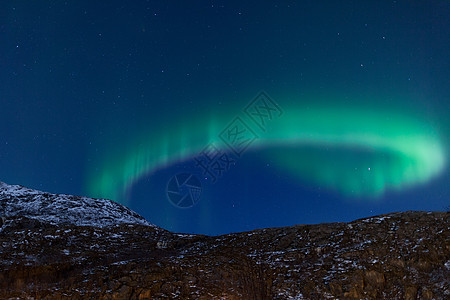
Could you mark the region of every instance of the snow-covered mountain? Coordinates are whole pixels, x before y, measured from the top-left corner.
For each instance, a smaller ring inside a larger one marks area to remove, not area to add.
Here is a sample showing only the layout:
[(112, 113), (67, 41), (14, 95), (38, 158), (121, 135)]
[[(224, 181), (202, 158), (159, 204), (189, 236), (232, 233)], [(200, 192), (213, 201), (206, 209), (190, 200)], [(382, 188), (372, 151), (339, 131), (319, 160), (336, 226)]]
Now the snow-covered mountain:
[(53, 194), (31, 189), (18, 185), (9, 185), (0, 181), (0, 216), (7, 217), (19, 216), (38, 220), (55, 225), (66, 225), (89, 226), (102, 227), (126, 223), (153, 226), (137, 213), (122, 205), (113, 201), (102, 199), (95, 199), (84, 197), (60, 194)]

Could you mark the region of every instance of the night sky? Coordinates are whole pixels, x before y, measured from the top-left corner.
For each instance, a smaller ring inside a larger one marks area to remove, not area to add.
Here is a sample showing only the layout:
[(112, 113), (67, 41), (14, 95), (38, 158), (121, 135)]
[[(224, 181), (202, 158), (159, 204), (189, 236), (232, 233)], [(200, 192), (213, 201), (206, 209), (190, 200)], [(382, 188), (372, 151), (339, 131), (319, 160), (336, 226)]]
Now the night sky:
[(128, 206), (156, 225), (176, 232), (218, 234), (268, 227), (343, 221), (396, 211), (417, 210), (447, 210), (450, 203), (448, 156), (450, 125), (448, 118), (450, 105), (450, 1), (200, 1), (193, 4), (186, 1), (14, 1), (5, 0), (0, 12), (0, 181), (52, 192), (111, 199)]

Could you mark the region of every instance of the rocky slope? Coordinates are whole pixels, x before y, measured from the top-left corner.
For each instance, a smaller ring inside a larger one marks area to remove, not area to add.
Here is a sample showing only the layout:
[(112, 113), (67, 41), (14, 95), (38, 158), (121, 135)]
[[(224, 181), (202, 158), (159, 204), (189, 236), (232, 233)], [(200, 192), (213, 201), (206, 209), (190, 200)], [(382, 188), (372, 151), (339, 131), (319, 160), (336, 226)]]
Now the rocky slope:
[(343, 223), (320, 224), (266, 229), (214, 237), (171, 233), (148, 223), (136, 213), (115, 202), (64, 195), (55, 195), (0, 183), (0, 298), (41, 299), (280, 299), (448, 299), (450, 295), (449, 279), (450, 271), (449, 212), (413, 212), (395, 213)]
[(112, 201), (103, 199), (102, 200), (76, 196), (57, 194), (52, 194), (30, 189), (17, 185), (10, 185), (0, 182), (0, 215), (4, 217), (10, 217), (19, 216), (41, 221), (56, 225), (65, 225), (92, 226), (103, 227), (123, 223), (150, 225), (144, 218), (135, 212), (124, 206)]

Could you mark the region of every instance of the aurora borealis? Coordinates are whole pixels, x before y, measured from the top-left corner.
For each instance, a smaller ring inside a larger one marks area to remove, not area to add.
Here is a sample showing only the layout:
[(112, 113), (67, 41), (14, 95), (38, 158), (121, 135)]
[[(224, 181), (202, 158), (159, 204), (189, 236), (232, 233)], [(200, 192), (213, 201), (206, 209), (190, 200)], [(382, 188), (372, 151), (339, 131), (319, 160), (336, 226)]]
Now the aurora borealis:
[[(448, 116), (450, 93), (450, 64), (448, 55), (450, 42), (449, 1), (258, 1), (201, 1), (195, 4), (179, 1), (134, 1), (127, 3), (114, 0), (103, 3), (58, 1), (36, 2), (7, 0), (0, 13), (0, 181), (46, 191), (112, 199), (128, 206), (155, 224), (172, 231), (214, 234), (304, 223), (339, 222), (396, 211), (448, 209), (450, 173), (448, 168), (450, 125)], [(201, 183), (201, 198), (193, 207), (181, 209), (167, 200), (168, 181), (179, 173), (195, 175)], [(211, 145), (230, 160), (217, 178), (200, 167), (199, 157)], [(278, 105), (279, 111), (258, 107), (254, 116), (248, 113), (262, 90)], [(236, 141), (245, 146), (239, 153), (229, 145)], [(248, 136), (237, 136), (245, 128)], [(264, 120), (263, 127), (254, 120)]]
[[(330, 107), (307, 109), (288, 107), (285, 114), (277, 120), (270, 123), (271, 128), (253, 143), (253, 148), (281, 147), (273, 157), (282, 166), (297, 174), (302, 180), (310, 180), (319, 185), (334, 188), (347, 195), (364, 196), (375, 196), (381, 194), (388, 188), (399, 188), (427, 181), (440, 173), (445, 165), (445, 155), (438, 135), (427, 124), (413, 118), (406, 118), (401, 115), (364, 110), (339, 109)], [(210, 143), (220, 145), (223, 151), (227, 151), (225, 144), (218, 139), (219, 123), (223, 128), (227, 125), (220, 116), (209, 122), (192, 122), (185, 120), (167, 131), (160, 137), (149, 134), (146, 139), (148, 143), (135, 143), (139, 145), (131, 152), (107, 162), (99, 175), (94, 176), (91, 185), (91, 193), (98, 196), (126, 203), (127, 190), (131, 188), (134, 182), (160, 168), (164, 168), (173, 163), (185, 161), (198, 154), (204, 146)], [(349, 155), (344, 152), (365, 152), (352, 159), (342, 160)], [(319, 150), (327, 146), (327, 154)], [(368, 171), (361, 174), (358, 170)], [(317, 149), (311, 150), (311, 146)]]

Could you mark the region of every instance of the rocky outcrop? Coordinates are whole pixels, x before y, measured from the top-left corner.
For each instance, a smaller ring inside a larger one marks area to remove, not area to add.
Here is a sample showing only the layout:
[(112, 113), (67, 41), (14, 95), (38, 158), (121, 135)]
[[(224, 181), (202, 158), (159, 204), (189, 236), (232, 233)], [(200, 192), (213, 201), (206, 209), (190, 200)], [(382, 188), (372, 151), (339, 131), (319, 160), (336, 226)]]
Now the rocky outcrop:
[(337, 223), (265, 229), (213, 237), (198, 235), (175, 234), (157, 227), (143, 224), (118, 222), (107, 226), (82, 226), (67, 222), (60, 224), (31, 216), (10, 215), (3, 218), (0, 231), (0, 298), (47, 299), (417, 299), (448, 299), (450, 295), (449, 281), (450, 269), (449, 212), (402, 212), (358, 220), (348, 223)]
[(10, 185), (0, 182), (0, 216), (9, 217), (20, 216), (38, 220), (57, 225), (62, 225), (66, 224), (82, 226), (109, 226), (120, 223), (151, 225), (140, 215), (126, 207), (113, 201), (102, 199), (95, 199), (84, 197), (60, 194), (53, 194), (39, 191), (16, 185)]

